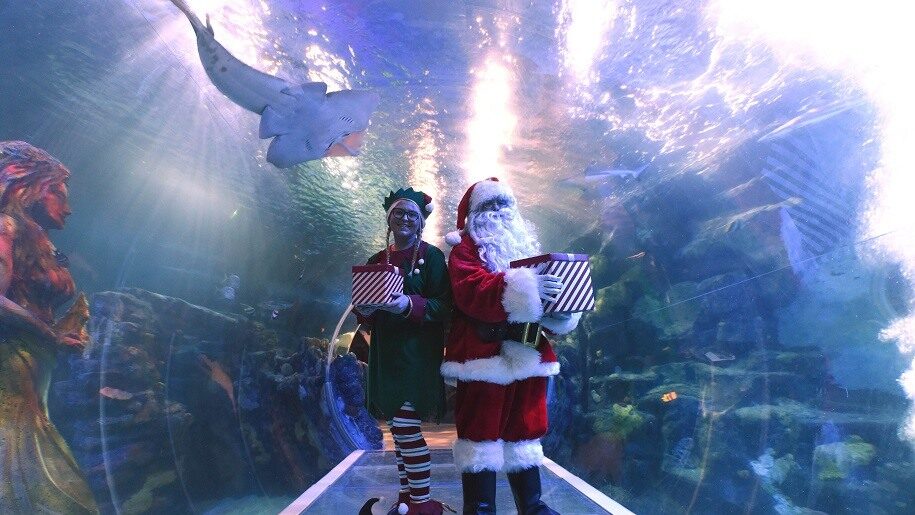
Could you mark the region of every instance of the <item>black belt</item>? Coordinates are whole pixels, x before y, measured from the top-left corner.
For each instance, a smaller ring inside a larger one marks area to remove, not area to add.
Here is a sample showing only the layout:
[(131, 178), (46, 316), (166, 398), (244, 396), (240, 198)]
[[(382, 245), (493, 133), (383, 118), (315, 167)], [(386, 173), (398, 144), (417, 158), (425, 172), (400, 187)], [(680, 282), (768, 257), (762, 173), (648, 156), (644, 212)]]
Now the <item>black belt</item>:
[(471, 321), (476, 330), (478, 337), (482, 340), (487, 342), (500, 341), (507, 339), (527, 344), (535, 344), (539, 341), (540, 323), (520, 323), (498, 322), (492, 323), (486, 322), (464, 315)]
[(535, 344), (538, 342), (540, 330), (540, 323), (509, 323), (506, 338), (511, 340), (526, 344)]

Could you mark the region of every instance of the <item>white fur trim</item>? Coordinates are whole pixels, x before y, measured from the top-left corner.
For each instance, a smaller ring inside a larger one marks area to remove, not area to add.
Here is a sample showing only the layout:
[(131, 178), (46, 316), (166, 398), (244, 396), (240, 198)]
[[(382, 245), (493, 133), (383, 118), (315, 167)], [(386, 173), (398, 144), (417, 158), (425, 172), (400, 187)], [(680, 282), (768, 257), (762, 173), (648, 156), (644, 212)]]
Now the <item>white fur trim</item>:
[(555, 334), (562, 335), (569, 333), (576, 328), (583, 314), (579, 312), (577, 313), (572, 313), (570, 318), (565, 320), (556, 318), (549, 315), (543, 317), (540, 322), (541, 325)]
[(544, 457), (543, 451), (540, 439), (529, 440), (516, 442), (504, 442), (504, 461), (503, 470), (508, 473), (521, 471), (533, 467), (539, 467), (543, 461)]
[(488, 180), (484, 180), (474, 184), (469, 204), (469, 211), (475, 211), (479, 205), (498, 196), (503, 195), (510, 198), (514, 198), (512, 191), (504, 182)]
[(503, 293), (502, 304), (508, 315), (508, 322), (538, 322), (543, 314), (542, 302), (539, 296), (538, 280), (532, 268), (514, 268), (506, 271), (504, 275), (506, 286)]
[(531, 346), (509, 340), (507, 340), (502, 343), (500, 354), (508, 363), (513, 380), (520, 380), (532, 377), (550, 377), (559, 373), (560, 366), (558, 362), (542, 362), (541, 353)]
[(450, 246), (454, 246), (461, 242), (462, 236), (462, 231), (457, 230), (446, 233), (445, 238), (446, 243), (450, 245)]
[(492, 357), (475, 359), (464, 362), (447, 361), (443, 362), (440, 368), (441, 373), (445, 378), (454, 379), (466, 382), (477, 381), (503, 385), (532, 377), (550, 377), (558, 374), (560, 369), (559, 362), (542, 362), (540, 353), (536, 349), (518, 342), (507, 340), (502, 342), (500, 354)]
[(441, 364), (440, 371), (443, 377), (456, 379), (464, 382), (475, 381), (506, 385), (514, 381), (508, 362), (501, 354), (493, 357), (475, 359), (464, 362), (446, 361)]
[(464, 439), (457, 439), (454, 444), (453, 449), (453, 454), (455, 467), (462, 472), (479, 472), (486, 470), (498, 471), (502, 470), (504, 461), (503, 454), (503, 443), (501, 440), (477, 442)]

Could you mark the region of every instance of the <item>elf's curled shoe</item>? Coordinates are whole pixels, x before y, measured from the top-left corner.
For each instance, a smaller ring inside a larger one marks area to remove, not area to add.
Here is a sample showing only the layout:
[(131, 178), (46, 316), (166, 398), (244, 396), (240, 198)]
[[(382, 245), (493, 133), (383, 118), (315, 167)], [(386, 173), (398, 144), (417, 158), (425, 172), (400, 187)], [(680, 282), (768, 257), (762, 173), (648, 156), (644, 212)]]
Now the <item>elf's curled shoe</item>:
[(372, 515), (371, 509), (374, 504), (380, 500), (379, 498), (375, 497), (367, 500), (360, 510), (358, 515)]

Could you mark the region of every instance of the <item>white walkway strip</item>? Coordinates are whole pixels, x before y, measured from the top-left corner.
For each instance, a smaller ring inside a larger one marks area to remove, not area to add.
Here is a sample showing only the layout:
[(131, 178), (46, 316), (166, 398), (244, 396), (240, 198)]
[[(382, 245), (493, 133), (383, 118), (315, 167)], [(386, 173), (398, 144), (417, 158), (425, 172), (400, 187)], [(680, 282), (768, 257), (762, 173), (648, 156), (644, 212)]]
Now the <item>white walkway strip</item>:
[(567, 470), (557, 464), (548, 458), (544, 458), (543, 465), (552, 472), (564, 480), (571, 486), (575, 488), (583, 494), (608, 512), (614, 515), (634, 515), (634, 513), (624, 507)]
[(349, 455), (322, 478), (308, 489), (298, 498), (280, 513), (280, 515), (299, 515), (305, 510), (339, 478), (364, 454), (365, 450), (356, 450)]

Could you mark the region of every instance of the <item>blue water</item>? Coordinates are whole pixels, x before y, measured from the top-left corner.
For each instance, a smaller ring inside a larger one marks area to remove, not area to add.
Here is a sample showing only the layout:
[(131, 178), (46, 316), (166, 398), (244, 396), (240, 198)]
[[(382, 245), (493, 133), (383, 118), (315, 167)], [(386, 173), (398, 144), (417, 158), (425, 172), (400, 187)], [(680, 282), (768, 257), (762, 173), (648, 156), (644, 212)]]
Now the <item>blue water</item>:
[[(865, 226), (883, 141), (877, 103), (846, 71), (787, 61), (766, 44), (726, 45), (707, 15), (711, 2), (621, 1), (608, 29), (574, 24), (608, 12), (576, 13), (574, 2), (477, 0), (454, 2), (410, 0), (348, 1), (233, 0), (188, 2), (200, 15), (210, 12), (217, 40), (250, 64), (296, 84), (323, 79), (332, 89), (371, 89), (381, 95), (360, 157), (324, 159), (281, 170), (265, 162), (266, 142), (257, 139), (257, 116), (236, 106), (211, 85), (198, 60), (189, 24), (166, 0), (0, 1), (0, 140), (26, 139), (69, 166), (72, 217), (51, 239), (68, 257), (77, 288), (91, 295), (93, 343), (83, 356), (60, 357), (49, 402), (51, 414), (84, 472), (103, 513), (246, 512), (261, 499), (272, 511), (313, 484), (345, 455), (349, 442), (375, 438), (342, 438), (338, 431), (365, 429), (365, 415), (352, 399), (324, 400), (326, 342), (349, 300), (349, 268), (380, 249), (384, 241), (383, 196), (410, 183), (436, 198), (426, 237), (442, 249), (463, 190), (472, 182), (494, 174), (511, 184), (545, 251), (589, 253), (599, 308), (583, 318), (581, 329), (556, 344), (563, 371), (551, 386), (552, 432), (543, 440), (548, 456), (637, 513), (822, 512), (907, 513), (915, 501), (911, 443), (903, 434), (910, 403), (898, 381), (912, 361), (880, 333), (910, 309), (912, 296), (902, 268), (876, 249), (893, 234), (876, 235)], [(635, 177), (585, 178), (585, 170), (643, 170)], [(96, 395), (106, 385), (131, 393), (129, 401)]]

